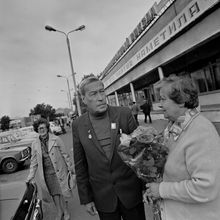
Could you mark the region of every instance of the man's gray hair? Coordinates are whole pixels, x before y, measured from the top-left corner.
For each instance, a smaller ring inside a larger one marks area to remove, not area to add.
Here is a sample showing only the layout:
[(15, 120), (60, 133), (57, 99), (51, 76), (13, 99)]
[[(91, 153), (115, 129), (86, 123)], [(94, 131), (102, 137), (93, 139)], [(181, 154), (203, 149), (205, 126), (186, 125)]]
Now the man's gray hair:
[(198, 91), (193, 81), (187, 76), (177, 76), (173, 74), (166, 78), (164, 78), (158, 83), (157, 88), (161, 89), (162, 88), (167, 86), (168, 85), (170, 89), (169, 88), (169, 92), (168, 97), (176, 103), (179, 104), (184, 104), (185, 107), (191, 109), (198, 107), (199, 103), (198, 95)]
[(79, 90), (80, 94), (84, 96), (85, 94), (85, 86), (86, 86), (91, 83), (95, 82), (99, 82), (98, 81), (102, 83), (104, 87), (104, 84), (103, 83), (98, 77), (94, 76), (89, 76), (82, 80), (79, 86)]

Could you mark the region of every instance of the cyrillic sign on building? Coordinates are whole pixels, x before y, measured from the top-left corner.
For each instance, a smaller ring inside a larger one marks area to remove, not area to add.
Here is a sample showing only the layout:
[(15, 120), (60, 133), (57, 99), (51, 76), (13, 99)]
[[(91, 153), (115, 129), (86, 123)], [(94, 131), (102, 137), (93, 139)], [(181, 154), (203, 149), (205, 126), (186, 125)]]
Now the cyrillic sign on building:
[(148, 42), (133, 56), (116, 72), (109, 78), (107, 80), (103, 79), (103, 82), (106, 88), (119, 78), (121, 77), (128, 71), (136, 65), (169, 40), (173, 37), (192, 22), (194, 21), (201, 15), (216, 3), (219, 1), (217, 0), (193, 0), (167, 25), (154, 37)]

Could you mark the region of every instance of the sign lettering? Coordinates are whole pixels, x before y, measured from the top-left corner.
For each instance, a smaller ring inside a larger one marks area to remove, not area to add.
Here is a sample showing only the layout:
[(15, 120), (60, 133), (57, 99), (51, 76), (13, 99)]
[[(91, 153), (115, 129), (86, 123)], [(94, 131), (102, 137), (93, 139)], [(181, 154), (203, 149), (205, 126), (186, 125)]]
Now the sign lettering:
[[(128, 71), (158, 48), (188, 25), (196, 19), (209, 8), (215, 4), (218, 0), (193, 0), (183, 9), (181, 13), (177, 16), (166, 26), (153, 38), (147, 43), (132, 57), (122, 67), (109, 78), (105, 80), (105, 77), (103, 80), (104, 84), (106, 88), (110, 85), (116, 80), (122, 76)], [(141, 22), (143, 26), (144, 26), (149, 19), (149, 12), (148, 12)], [(136, 32), (132, 32), (131, 36), (130, 34), (131, 39), (135, 37), (135, 33), (138, 33)]]

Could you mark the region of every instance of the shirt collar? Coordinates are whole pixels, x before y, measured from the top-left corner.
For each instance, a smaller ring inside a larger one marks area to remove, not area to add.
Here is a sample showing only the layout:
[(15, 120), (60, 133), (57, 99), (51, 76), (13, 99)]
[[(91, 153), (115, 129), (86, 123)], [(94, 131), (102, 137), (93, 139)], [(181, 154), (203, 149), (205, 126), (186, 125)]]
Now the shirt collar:
[(178, 139), (181, 134), (189, 125), (192, 121), (199, 113), (200, 112), (196, 109), (188, 109), (183, 116), (178, 117), (176, 121), (173, 123), (169, 123), (168, 128), (169, 135), (170, 134), (172, 134), (175, 141)]

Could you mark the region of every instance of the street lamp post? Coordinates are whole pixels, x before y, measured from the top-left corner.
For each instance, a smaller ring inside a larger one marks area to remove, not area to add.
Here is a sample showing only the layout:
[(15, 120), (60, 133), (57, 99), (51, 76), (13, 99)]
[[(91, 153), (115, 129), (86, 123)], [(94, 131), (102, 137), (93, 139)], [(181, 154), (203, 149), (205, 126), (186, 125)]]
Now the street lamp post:
[(69, 96), (70, 102), (70, 107), (73, 112), (73, 104), (71, 95), (70, 90), (69, 82), (68, 77), (61, 75), (57, 75), (57, 77), (61, 77), (66, 79), (67, 83)]
[(60, 90), (61, 92), (65, 92), (67, 94), (67, 98), (68, 102), (70, 108), (72, 108), (71, 101), (71, 99), (69, 95), (69, 94), (70, 93), (65, 90)]
[(56, 29), (48, 25), (47, 26), (46, 24), (45, 29), (49, 31), (53, 31), (61, 33), (65, 35), (68, 49), (69, 56), (71, 69), (73, 81), (75, 91), (76, 101), (77, 109), (79, 117), (81, 114), (81, 110), (80, 105), (79, 98), (77, 90), (76, 82), (75, 78), (75, 74), (73, 66), (71, 51), (70, 47), (69, 34), (76, 31), (81, 31), (85, 29), (85, 25), (82, 25), (77, 28), (66, 33), (62, 31)]

